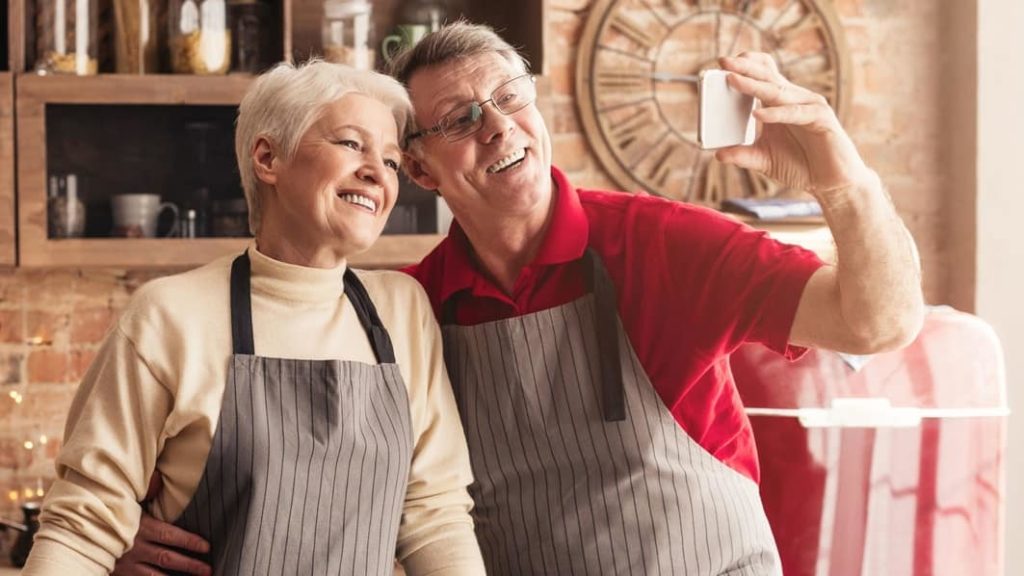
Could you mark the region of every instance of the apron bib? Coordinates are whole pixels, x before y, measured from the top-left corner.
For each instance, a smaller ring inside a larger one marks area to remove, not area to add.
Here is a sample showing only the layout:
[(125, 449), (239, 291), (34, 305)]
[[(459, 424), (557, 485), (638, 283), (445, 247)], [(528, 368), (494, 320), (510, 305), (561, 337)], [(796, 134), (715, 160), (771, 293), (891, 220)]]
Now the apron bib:
[(364, 574), (391, 575), (393, 567), (397, 534), (403, 507), (412, 452), (412, 430), (406, 388), (395, 360), (390, 340), (365, 289), (351, 270), (344, 272), (345, 291), (368, 334), (379, 364), (373, 365), (351, 361), (268, 358), (254, 355), (252, 331), (249, 259), (245, 253), (233, 262), (231, 284), (233, 350), (218, 423), (201, 481), (176, 525), (209, 540), (211, 550), (205, 559), (217, 574)]
[(491, 575), (557, 574), (562, 575), (776, 575), (782, 573), (776, 547), (754, 482), (716, 459), (683, 431), (652, 386), (618, 321), (614, 288), (597, 254), (587, 249), (589, 295), (566, 305), (514, 318), (472, 326), (454, 326), (449, 305), (443, 330), (446, 360), (469, 445), (475, 481), (471, 486), (477, 534), (488, 570)]

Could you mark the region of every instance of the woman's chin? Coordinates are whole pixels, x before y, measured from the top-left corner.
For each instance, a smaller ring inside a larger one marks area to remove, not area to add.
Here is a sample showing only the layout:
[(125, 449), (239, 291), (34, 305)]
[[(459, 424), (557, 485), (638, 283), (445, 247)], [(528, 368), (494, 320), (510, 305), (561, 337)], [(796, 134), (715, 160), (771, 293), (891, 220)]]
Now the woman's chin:
[(365, 252), (370, 249), (379, 238), (383, 228), (382, 226), (371, 229), (366, 226), (360, 226), (358, 227), (348, 227), (334, 237), (339, 240), (339, 248), (346, 258)]

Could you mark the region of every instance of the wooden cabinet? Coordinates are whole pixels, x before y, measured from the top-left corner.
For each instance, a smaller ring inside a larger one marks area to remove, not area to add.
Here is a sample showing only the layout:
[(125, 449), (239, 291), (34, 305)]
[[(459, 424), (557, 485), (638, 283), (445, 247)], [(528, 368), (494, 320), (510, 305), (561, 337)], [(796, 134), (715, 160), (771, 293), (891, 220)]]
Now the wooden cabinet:
[[(109, 228), (88, 230), (89, 223), (100, 220), (87, 218), (87, 234), (81, 238), (51, 238), (48, 228), (48, 191), (53, 174), (73, 172), (90, 184), (93, 201), (108, 202), (110, 195), (129, 191), (152, 192), (171, 187), (183, 172), (175, 166), (174, 149), (182, 147), (177, 122), (193, 114), (219, 124), (230, 134), (236, 106), (252, 81), (252, 76), (233, 74), (217, 77), (162, 74), (152, 75), (41, 76), (31, 72), (33, 60), (32, 0), (11, 0), (8, 8), (10, 73), (0, 73), (4, 93), (0, 102), (0, 205), (11, 209), (0, 209), (0, 263), (28, 267), (171, 267), (199, 265), (222, 255), (240, 251), (250, 240), (243, 238), (155, 238), (133, 239), (107, 237)], [(543, 71), (544, 0), (526, 0), (514, 10), (487, 0), (462, 0), (463, 6), (454, 6), (451, 16), (463, 14), (499, 29), (512, 44), (522, 46), (537, 71)], [(274, 37), (282, 58), (302, 59), (319, 53), (321, 0), (271, 0), (280, 19), (280, 35)], [(440, 234), (385, 234), (370, 251), (352, 260), (361, 267), (397, 267), (418, 261), (441, 240)], [(374, 6), (378, 39), (390, 28), (399, 0), (376, 0)], [(215, 169), (234, 174), (234, 158), (217, 157)], [(17, 195), (17, 253), (15, 246), (14, 199)], [(126, 179), (137, 188), (128, 191)]]
[(13, 75), (9, 72), (0, 72), (0, 266), (13, 266), (16, 262), (15, 205), (14, 114), (14, 106)]

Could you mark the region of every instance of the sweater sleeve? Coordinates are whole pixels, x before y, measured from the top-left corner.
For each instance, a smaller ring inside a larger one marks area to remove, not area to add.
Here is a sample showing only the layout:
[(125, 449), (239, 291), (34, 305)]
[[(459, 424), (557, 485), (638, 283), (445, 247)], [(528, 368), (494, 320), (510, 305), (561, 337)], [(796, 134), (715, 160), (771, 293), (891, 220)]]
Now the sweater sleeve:
[(154, 375), (119, 324), (108, 336), (78, 389), (68, 415), (63, 444), (56, 462), (56, 479), (46, 497), (40, 519), (41, 525), (23, 575), (107, 574), (112, 570), (115, 562), (130, 546), (138, 527), (141, 509), (138, 503), (143, 497), (156, 461), (164, 423), (172, 405), (172, 396)]
[(473, 503), (465, 488), (472, 482), (467, 446), (448, 376), (444, 365), (440, 331), (420, 286), (414, 285), (416, 294), (423, 301), (419, 308), (423, 343), (415, 353), (421, 355), (419, 369), (411, 370), (411, 377), (422, 381), (409, 383), (411, 412), (414, 428), (413, 458), (398, 538), (398, 558), (410, 576), (437, 575), (479, 575), (485, 572), (470, 513)]

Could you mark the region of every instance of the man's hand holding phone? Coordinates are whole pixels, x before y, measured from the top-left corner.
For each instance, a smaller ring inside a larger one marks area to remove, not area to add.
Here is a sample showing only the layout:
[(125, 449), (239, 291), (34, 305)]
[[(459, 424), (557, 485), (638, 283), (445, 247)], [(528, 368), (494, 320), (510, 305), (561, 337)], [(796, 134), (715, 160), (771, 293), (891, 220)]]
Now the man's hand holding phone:
[[(725, 74), (724, 83), (729, 89), (726, 104), (712, 102), (710, 98), (721, 97), (722, 87), (701, 84), (701, 129), (705, 128), (704, 112), (712, 116), (717, 112), (720, 117), (708, 118), (708, 136), (724, 137), (710, 142), (719, 146), (710, 146), (701, 138), (702, 147), (719, 148), (714, 155), (720, 161), (760, 172), (792, 188), (809, 192), (816, 195), (876, 180), (877, 176), (867, 167), (827, 101), (824, 97), (789, 81), (780, 73), (773, 57), (763, 53), (743, 53), (738, 56), (719, 58), (722, 71), (715, 71), (716, 75)], [(744, 123), (752, 118), (761, 124), (761, 134), (755, 141), (748, 136), (754, 122)], [(756, 98), (761, 104), (756, 109), (752, 101)]]

